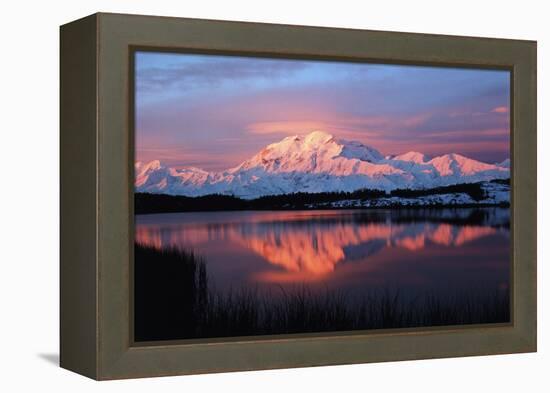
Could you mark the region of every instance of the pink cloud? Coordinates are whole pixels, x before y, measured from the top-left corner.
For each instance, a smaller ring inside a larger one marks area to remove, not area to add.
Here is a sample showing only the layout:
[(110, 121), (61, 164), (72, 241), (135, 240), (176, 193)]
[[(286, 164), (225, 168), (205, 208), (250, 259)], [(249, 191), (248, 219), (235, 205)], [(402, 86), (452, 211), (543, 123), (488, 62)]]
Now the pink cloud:
[(427, 113), (404, 117), (396, 116), (353, 116), (336, 112), (322, 111), (313, 111), (305, 109), (302, 113), (294, 108), (293, 112), (285, 113), (286, 118), (282, 119), (277, 116), (273, 116), (271, 120), (267, 121), (253, 122), (247, 125), (246, 130), (252, 134), (288, 134), (292, 135), (297, 134), (305, 134), (316, 130), (320, 130), (340, 135), (353, 136), (361, 138), (368, 137), (376, 137), (389, 130), (399, 130), (404, 128), (415, 127), (420, 125), (430, 118), (431, 114)]
[(494, 108), (490, 111), (493, 113), (497, 113), (502, 114), (507, 113), (509, 112), (509, 108), (506, 106), (499, 106)]
[(307, 133), (314, 130), (320, 130), (327, 129), (328, 125), (324, 122), (320, 121), (309, 121), (278, 121), (256, 122), (247, 126), (247, 131), (256, 134), (277, 134), (281, 133), (294, 135), (295, 134), (300, 134)]
[(369, 128), (379, 126), (387, 123), (387, 119), (383, 118), (361, 118), (355, 119), (351, 118), (345, 119), (340, 119), (336, 116), (333, 118), (323, 118), (318, 116), (319, 120), (295, 120), (273, 121), (256, 122), (249, 124), (246, 128), (249, 133), (256, 134), (281, 134), (296, 135), (306, 134), (314, 131), (319, 130), (331, 133), (335, 133), (339, 136), (347, 135), (348, 136), (353, 135), (363, 137), (374, 137), (380, 135), (376, 132), (369, 131)]
[(508, 128), (492, 128), (490, 129), (454, 131), (451, 133), (447, 133), (437, 132), (428, 134), (424, 134), (423, 136), (435, 139), (446, 139), (453, 134), (459, 135), (464, 138), (467, 137), (495, 136), (500, 136), (505, 137), (510, 135), (510, 132)]

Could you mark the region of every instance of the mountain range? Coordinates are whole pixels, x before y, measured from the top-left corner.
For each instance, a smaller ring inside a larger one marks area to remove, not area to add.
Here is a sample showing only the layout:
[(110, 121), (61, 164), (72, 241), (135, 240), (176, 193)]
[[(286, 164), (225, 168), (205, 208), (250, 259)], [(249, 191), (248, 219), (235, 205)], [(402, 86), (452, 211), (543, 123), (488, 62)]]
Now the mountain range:
[(147, 163), (135, 162), (135, 192), (193, 196), (216, 194), (231, 195), (246, 199), (251, 199), (267, 195), (278, 195), (299, 192), (311, 192), (353, 191), (361, 189), (373, 189), (389, 191), (397, 189), (427, 189), (455, 184), (479, 182), (510, 178), (510, 159), (497, 164), (484, 163), (455, 153), (447, 154), (431, 158), (419, 152), (409, 152), (394, 156), (384, 156), (377, 150), (360, 142), (338, 139), (325, 132), (316, 131), (303, 136), (295, 135), (269, 145), (247, 160), (235, 167), (219, 172), (209, 172), (195, 167), (177, 168), (168, 167), (155, 160)]

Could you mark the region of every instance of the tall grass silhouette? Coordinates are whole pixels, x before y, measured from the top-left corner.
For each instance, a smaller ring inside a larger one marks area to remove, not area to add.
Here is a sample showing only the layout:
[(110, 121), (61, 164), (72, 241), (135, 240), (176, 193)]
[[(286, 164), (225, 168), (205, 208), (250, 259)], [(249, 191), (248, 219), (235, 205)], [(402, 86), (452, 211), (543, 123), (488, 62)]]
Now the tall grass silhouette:
[(510, 318), (508, 294), (496, 290), (481, 294), (459, 294), (443, 298), (429, 293), (411, 300), (407, 299), (395, 290), (374, 291), (360, 298), (354, 298), (345, 292), (335, 290), (313, 291), (305, 285), (289, 290), (279, 289), (277, 295), (254, 288), (243, 288), (226, 292), (218, 292), (209, 284), (206, 262), (203, 258), (190, 251), (175, 249), (162, 249), (136, 244), (135, 249), (134, 280), (134, 332), (136, 341), (146, 341), (301, 333), (415, 327), (493, 323), (508, 322)]

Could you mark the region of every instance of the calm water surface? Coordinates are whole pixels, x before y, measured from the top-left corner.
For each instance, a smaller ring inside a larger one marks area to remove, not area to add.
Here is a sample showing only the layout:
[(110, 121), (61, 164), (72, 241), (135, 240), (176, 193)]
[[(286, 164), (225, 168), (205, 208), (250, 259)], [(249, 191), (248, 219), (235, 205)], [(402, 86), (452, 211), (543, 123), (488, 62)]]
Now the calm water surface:
[(510, 257), (509, 208), (432, 209), (298, 211), (263, 211), (160, 214), (136, 216), (136, 242), (160, 248), (175, 247), (196, 252), (205, 258), (210, 279), (217, 290), (225, 291), (245, 286), (276, 294), (305, 284), (310, 288), (343, 290), (347, 293), (361, 294), (380, 289), (391, 289), (410, 294), (422, 293), (449, 294), (491, 289), (502, 291), (508, 290)]

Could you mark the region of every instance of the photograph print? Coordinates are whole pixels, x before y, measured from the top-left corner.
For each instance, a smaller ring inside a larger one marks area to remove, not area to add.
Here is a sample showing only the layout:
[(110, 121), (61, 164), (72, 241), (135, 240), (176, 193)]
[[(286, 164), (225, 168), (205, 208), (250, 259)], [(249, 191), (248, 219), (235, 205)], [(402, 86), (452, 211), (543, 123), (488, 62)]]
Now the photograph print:
[(133, 329), (136, 342), (359, 331), (510, 323), (511, 244), (510, 233), (510, 71), (499, 69), (462, 68), (184, 53), (138, 50), (133, 53), (134, 202)]

